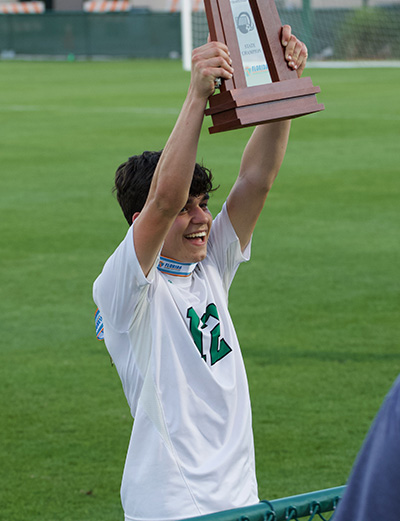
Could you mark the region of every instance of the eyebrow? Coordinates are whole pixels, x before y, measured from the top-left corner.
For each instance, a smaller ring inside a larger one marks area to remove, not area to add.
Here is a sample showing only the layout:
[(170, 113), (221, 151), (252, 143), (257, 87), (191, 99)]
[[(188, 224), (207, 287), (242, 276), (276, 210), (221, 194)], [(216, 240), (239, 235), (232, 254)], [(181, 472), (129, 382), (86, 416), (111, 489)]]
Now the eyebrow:
[[(209, 201), (210, 197), (209, 193), (204, 193), (201, 198), (201, 202)], [(189, 196), (189, 198), (187, 200), (186, 204), (191, 203), (192, 203), (194, 199), (196, 199), (201, 196)]]

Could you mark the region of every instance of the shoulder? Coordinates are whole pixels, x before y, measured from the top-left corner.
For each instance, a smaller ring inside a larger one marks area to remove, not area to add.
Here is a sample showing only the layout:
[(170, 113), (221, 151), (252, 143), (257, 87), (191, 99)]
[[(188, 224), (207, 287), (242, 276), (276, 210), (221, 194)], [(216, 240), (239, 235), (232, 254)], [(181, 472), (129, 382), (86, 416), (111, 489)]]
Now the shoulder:
[(213, 221), (211, 229), (209, 242), (212, 248), (215, 242), (223, 240), (229, 242), (239, 241), (229, 217), (225, 202), (222, 208)]

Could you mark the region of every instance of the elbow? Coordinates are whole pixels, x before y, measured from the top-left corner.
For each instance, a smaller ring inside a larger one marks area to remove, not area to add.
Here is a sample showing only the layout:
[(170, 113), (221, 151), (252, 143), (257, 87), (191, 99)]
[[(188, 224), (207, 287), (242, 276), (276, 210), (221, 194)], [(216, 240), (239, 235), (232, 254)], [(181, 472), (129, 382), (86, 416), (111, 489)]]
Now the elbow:
[(149, 204), (160, 216), (171, 219), (176, 217), (185, 205), (189, 196), (185, 194), (183, 197), (174, 190), (168, 190), (161, 193), (159, 192), (155, 193), (151, 200)]
[(246, 187), (246, 191), (248, 191), (256, 196), (266, 197), (269, 193), (273, 185), (279, 171), (270, 171), (262, 175), (257, 175), (253, 176), (249, 175), (243, 175), (243, 181)]

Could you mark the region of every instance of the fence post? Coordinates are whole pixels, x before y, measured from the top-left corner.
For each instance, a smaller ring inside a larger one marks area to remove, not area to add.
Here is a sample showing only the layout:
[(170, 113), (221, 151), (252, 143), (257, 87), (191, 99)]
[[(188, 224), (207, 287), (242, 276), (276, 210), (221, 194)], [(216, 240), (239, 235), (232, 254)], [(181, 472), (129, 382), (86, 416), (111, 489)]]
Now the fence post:
[(311, 0), (303, 0), (302, 11), (302, 19), (303, 23), (304, 35), (302, 35), (303, 40), (309, 50), (311, 45), (312, 27), (312, 19)]

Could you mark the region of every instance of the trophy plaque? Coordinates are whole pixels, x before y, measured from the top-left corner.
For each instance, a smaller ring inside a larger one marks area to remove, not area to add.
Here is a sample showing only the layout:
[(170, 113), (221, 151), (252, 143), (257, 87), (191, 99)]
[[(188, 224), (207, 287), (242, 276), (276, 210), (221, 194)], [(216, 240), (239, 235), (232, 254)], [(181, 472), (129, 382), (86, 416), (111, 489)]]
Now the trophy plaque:
[(205, 7), (211, 40), (225, 43), (230, 51), (234, 73), (232, 79), (222, 81), (219, 92), (209, 97), (209, 107), (205, 113), (211, 116), (213, 125), (208, 132), (214, 133), (256, 125), (268, 122), (294, 118), (323, 110), (325, 106), (317, 102), (316, 93), (320, 92), (320, 88), (313, 85), (310, 77), (298, 78), (296, 71), (289, 68), (284, 56), (284, 49), (281, 43), (281, 33), (282, 27), (277, 9), (273, 0), (205, 0)]

